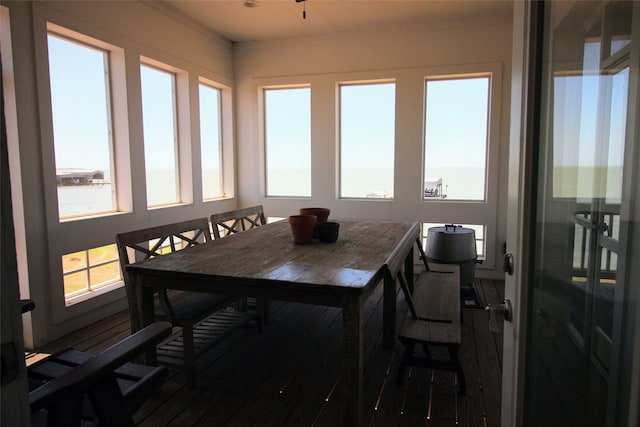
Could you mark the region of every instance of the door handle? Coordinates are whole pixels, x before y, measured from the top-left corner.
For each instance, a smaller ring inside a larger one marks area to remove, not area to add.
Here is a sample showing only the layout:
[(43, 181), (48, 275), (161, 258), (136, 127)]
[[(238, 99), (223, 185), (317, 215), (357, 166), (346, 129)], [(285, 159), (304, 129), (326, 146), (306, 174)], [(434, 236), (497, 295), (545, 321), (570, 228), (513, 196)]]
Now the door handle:
[(513, 275), (513, 269), (514, 263), (513, 258), (513, 254), (509, 252), (504, 254), (503, 271), (509, 275)]
[(489, 328), (491, 332), (498, 334), (502, 333), (503, 327), (503, 322), (507, 321), (511, 322), (513, 317), (512, 306), (510, 299), (505, 299), (502, 303), (496, 304), (488, 304), (485, 308), (486, 311), (489, 311)]

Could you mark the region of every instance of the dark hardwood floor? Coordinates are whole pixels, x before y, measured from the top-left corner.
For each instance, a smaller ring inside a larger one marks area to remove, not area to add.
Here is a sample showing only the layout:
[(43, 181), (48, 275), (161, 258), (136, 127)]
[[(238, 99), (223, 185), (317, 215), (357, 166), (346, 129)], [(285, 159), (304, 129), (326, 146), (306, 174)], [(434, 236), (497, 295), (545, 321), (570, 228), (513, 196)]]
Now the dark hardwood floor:
[[(253, 324), (234, 331), (213, 348), (198, 359), (197, 388), (186, 388), (181, 369), (172, 369), (169, 378), (158, 391), (136, 414), (137, 425), (145, 426), (341, 426), (341, 311), (335, 308), (271, 301), (271, 319), (261, 334)], [(382, 301), (382, 285), (366, 303), (365, 358), (365, 402), (366, 426), (500, 426), (501, 373), (502, 367), (502, 336), (489, 332), (487, 311), (476, 308), (463, 308), (463, 339), (460, 355), (467, 382), (467, 396), (456, 396), (454, 373), (418, 368), (409, 369), (402, 386), (396, 385), (396, 373), (402, 350), (399, 342), (393, 350), (381, 347)], [(63, 338), (39, 351), (54, 352), (69, 347), (93, 353), (103, 350), (129, 334), (129, 317), (125, 312)], [(476, 288), (482, 304), (503, 301), (504, 281), (475, 279)], [(406, 313), (406, 305), (401, 292), (398, 296), (398, 328)]]

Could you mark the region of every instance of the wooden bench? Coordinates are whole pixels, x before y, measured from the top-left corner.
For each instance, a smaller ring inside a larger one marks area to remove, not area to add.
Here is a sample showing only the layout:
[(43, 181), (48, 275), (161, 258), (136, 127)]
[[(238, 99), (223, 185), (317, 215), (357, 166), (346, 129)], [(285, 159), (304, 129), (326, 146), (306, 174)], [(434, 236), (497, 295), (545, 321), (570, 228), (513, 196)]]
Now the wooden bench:
[[(458, 352), (461, 341), (461, 310), (459, 282), (460, 269), (457, 264), (443, 264), (427, 263), (428, 270), (419, 274), (412, 293), (402, 274), (398, 275), (399, 280), (408, 305), (410, 314), (405, 321), (399, 335), (400, 342), (406, 347), (398, 370), (397, 383), (402, 384), (405, 368), (409, 366), (425, 367), (455, 372), (458, 380), (458, 394), (465, 395), (465, 377), (458, 356)], [(434, 358), (429, 346), (436, 346), (447, 347), (449, 359)], [(415, 354), (415, 349), (418, 344), (424, 349), (424, 356)]]
[[(161, 290), (157, 292), (156, 307), (156, 319), (169, 321), (175, 327), (182, 328), (182, 336), (165, 343), (158, 351), (159, 360), (172, 365), (183, 364), (186, 382), (191, 387), (195, 386), (195, 363), (196, 356), (212, 346), (231, 330), (257, 318), (252, 314), (227, 308), (235, 304), (235, 299), (228, 296), (219, 294)], [(126, 265), (159, 256), (211, 241), (210, 229), (207, 217), (122, 233), (116, 236), (121, 268), (129, 301), (131, 301), (129, 280), (127, 274)], [(138, 307), (129, 307), (133, 316)], [(219, 323), (223, 323), (229, 327), (220, 328)]]
[(29, 401), (32, 410), (32, 426), (64, 426), (79, 425), (83, 422), (104, 426), (134, 426), (132, 415), (166, 378), (168, 372), (166, 367), (150, 367), (129, 362), (137, 355), (169, 336), (171, 332), (171, 325), (167, 322), (157, 322), (126, 338), (96, 356), (75, 350), (69, 349), (41, 360), (28, 367)]

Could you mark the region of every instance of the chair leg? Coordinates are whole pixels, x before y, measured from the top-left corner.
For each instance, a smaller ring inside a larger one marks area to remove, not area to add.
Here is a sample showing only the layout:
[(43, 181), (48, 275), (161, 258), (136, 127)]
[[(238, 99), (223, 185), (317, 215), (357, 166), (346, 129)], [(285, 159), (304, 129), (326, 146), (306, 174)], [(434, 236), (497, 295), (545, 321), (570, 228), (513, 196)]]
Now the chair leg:
[(458, 352), (459, 346), (457, 345), (450, 345), (449, 348), (449, 354), (452, 361), (454, 365), (458, 380), (458, 395), (466, 395), (466, 383), (464, 373), (458, 356)]
[(402, 385), (404, 378), (406, 366), (408, 365), (409, 360), (412, 356), (415, 349), (415, 342), (410, 341), (402, 344), (406, 345), (405, 348), (402, 359), (399, 364), (396, 383), (398, 385)]
[(193, 332), (193, 325), (183, 325), (182, 329), (183, 337), (183, 351), (185, 379), (188, 387), (195, 388), (195, 354)]

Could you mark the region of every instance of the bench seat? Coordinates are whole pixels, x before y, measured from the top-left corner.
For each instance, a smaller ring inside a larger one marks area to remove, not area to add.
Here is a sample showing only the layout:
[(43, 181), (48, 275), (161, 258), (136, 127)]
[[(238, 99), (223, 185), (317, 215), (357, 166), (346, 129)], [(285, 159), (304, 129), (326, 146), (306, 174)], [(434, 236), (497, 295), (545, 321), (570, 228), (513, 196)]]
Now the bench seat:
[[(399, 338), (405, 349), (398, 373), (397, 381), (399, 385), (403, 382), (405, 367), (410, 366), (419, 366), (456, 372), (458, 379), (458, 391), (460, 395), (465, 395), (465, 383), (464, 374), (458, 358), (458, 350), (462, 340), (461, 325), (461, 306), (459, 288), (459, 266), (454, 264), (442, 264), (428, 263), (429, 270), (419, 274), (412, 293), (402, 278), (399, 274), (400, 281), (411, 312), (402, 326)], [(449, 354), (449, 359), (435, 359), (429, 346), (438, 346), (447, 347)], [(424, 351), (424, 357), (415, 353), (415, 345), (420, 345)]]

